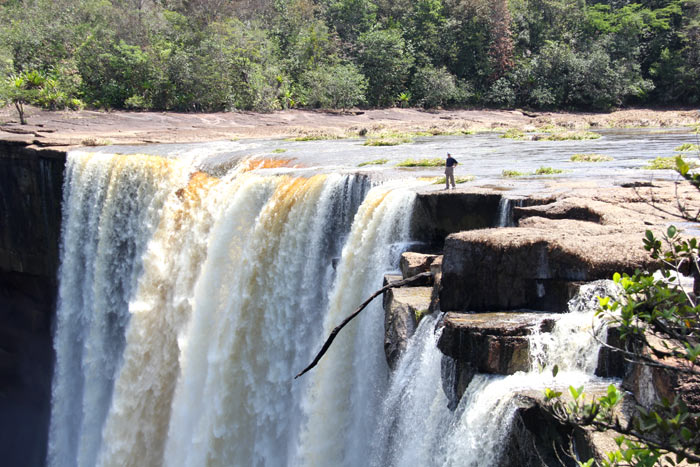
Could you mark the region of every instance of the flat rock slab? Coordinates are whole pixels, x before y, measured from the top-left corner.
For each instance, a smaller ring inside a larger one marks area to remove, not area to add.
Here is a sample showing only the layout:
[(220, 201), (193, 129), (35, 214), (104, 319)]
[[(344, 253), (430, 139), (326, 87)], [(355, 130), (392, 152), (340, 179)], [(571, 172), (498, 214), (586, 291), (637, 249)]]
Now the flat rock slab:
[[(431, 271), (431, 266), (439, 257), (438, 255), (434, 255), (412, 252), (405, 252), (401, 254), (400, 263), (400, 267), (402, 274), (402, 278), (405, 279), (421, 273)], [(432, 285), (432, 277), (429, 277), (415, 285)]]
[(442, 311), (474, 311), (507, 310), (525, 308), (559, 312), (565, 311), (567, 302), (576, 288), (577, 283), (610, 278), (616, 272), (634, 272), (635, 268), (652, 269), (656, 267), (642, 243), (645, 230), (650, 229), (657, 233), (664, 232), (670, 223), (683, 224), (677, 205), (686, 205), (692, 214), (700, 209), (700, 192), (688, 184), (658, 183), (652, 187), (638, 188), (615, 187), (604, 190), (580, 189), (571, 191), (549, 204), (517, 209), (518, 227), (467, 231), (449, 235), (445, 241), (440, 298)]
[(444, 328), (437, 347), (446, 355), (462, 363), (467, 363), (477, 371), (482, 373), (509, 374), (529, 369), (529, 343), (527, 337), (535, 332), (550, 332), (554, 324), (554, 315), (532, 312), (496, 312), (492, 313), (447, 313), (443, 319)]

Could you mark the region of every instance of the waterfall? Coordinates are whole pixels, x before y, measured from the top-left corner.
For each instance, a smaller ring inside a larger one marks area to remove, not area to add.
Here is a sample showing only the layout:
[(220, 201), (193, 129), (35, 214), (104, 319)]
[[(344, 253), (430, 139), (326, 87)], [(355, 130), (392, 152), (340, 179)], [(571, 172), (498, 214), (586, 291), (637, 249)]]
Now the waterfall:
[(522, 199), (514, 199), (501, 196), (499, 201), (498, 214), (498, 219), (496, 227), (511, 227), (515, 226), (515, 221), (513, 215), (513, 206), (517, 207), (522, 206)]
[[(381, 421), (371, 461), (374, 466), (466, 466), (483, 467), (500, 465), (512, 422), (518, 408), (514, 397), (518, 392), (531, 391), (542, 393), (546, 387), (565, 388), (569, 386), (596, 385), (601, 382), (593, 374), (597, 360), (599, 344), (594, 337), (603, 331), (594, 315), (598, 304), (597, 295), (617, 297), (618, 290), (611, 281), (598, 281), (583, 286), (578, 296), (569, 303), (568, 312), (560, 315), (546, 314), (547, 319), (555, 317), (557, 321), (551, 333), (537, 332), (530, 337), (532, 369), (507, 376), (476, 374), (469, 384), (454, 412), (447, 409), (449, 401), (442, 390), (441, 361), (445, 358), (435, 346), (441, 332), (439, 315), (424, 317), (401, 358), (394, 373), (379, 417)], [(550, 370), (557, 364), (561, 369), (555, 378)]]
[(65, 184), (59, 295), (54, 345), (57, 359), (53, 385), (48, 464), (54, 466), (223, 465), (358, 465), (369, 449), (371, 433), (387, 379), (380, 303), (372, 304), (339, 338), (315, 371), (295, 382), (293, 376), (310, 361), (329, 331), (381, 284), (383, 274), (394, 269), (407, 242), (414, 192), (386, 184), (371, 189), (366, 176), (351, 174), (282, 175), (253, 169), (276, 164), (241, 164), (219, 179), (197, 170), (196, 162), (162, 157), (70, 152)]

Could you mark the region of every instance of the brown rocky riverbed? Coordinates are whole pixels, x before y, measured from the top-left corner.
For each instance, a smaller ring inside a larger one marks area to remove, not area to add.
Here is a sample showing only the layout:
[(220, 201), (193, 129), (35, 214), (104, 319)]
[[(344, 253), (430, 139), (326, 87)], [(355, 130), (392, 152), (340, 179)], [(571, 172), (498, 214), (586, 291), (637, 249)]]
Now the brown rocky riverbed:
[(673, 127), (700, 123), (700, 112), (696, 110), (665, 110), (633, 109), (604, 113), (531, 112), (517, 110), (452, 110), (426, 111), (418, 109), (401, 109), (357, 110), (345, 112), (333, 112), (302, 110), (288, 110), (262, 114), (250, 112), (198, 113), (105, 111), (46, 111), (29, 107), (27, 113), (28, 125), (21, 125), (13, 107), (0, 108), (0, 140), (21, 142), (43, 147), (120, 144), (178, 143), (245, 138), (269, 138), (305, 136), (335, 138), (361, 135), (369, 132), (390, 131), (404, 132), (421, 131), (439, 133), (515, 128), (525, 129), (552, 126), (559, 126), (573, 129), (645, 127)]

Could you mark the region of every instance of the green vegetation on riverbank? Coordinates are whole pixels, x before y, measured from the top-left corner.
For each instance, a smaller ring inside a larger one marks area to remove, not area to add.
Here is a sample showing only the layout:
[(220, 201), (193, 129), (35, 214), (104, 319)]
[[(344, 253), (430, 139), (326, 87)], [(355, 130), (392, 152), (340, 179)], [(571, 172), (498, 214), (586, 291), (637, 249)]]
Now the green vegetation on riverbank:
[[(0, 101), (14, 104), (21, 114), (26, 103), (52, 109), (89, 107), (146, 110), (208, 111), (241, 110), (271, 111), (276, 109), (417, 106), (426, 108), (478, 106), (510, 108), (606, 110), (621, 105), (692, 105), (700, 102), (700, 0), (573, 2), (562, 0), (501, 0), (388, 2), (376, 0), (265, 0), (254, 2), (148, 0), (136, 2), (107, 2), (100, 0), (6, 0), (0, 3)], [(545, 138), (564, 138), (563, 133), (551, 132)], [(392, 144), (384, 138), (370, 144)]]

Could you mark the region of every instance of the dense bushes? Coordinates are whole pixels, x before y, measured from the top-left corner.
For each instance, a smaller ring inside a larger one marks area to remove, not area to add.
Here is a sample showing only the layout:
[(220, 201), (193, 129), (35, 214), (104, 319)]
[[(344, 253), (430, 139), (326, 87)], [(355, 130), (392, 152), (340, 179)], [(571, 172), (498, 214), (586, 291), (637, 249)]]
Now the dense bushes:
[(36, 72), (47, 78), (55, 98), (31, 101), (52, 108), (84, 102), (94, 107), (202, 111), (242, 109), (265, 111), (291, 107), (412, 106), (433, 107), (476, 105), (543, 108), (604, 109), (627, 104), (695, 104), (700, 102), (700, 0), (647, 0), (586, 3), (555, 0), (429, 0), (393, 2), (374, 0), (265, 0), (236, 6), (218, 0), (111, 2), (100, 0), (7, 0), (0, 3), (0, 100), (12, 101), (12, 80), (21, 73)]

